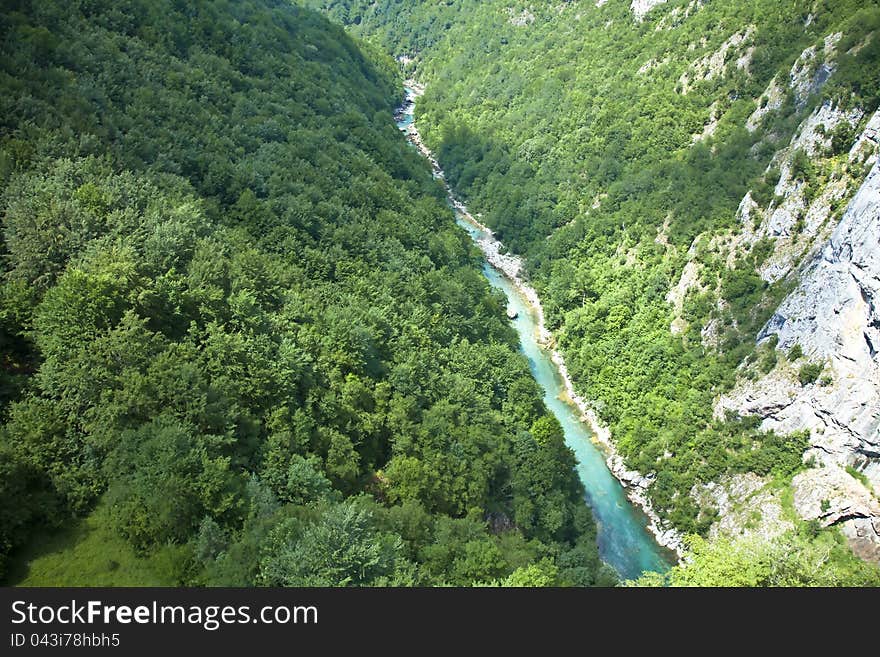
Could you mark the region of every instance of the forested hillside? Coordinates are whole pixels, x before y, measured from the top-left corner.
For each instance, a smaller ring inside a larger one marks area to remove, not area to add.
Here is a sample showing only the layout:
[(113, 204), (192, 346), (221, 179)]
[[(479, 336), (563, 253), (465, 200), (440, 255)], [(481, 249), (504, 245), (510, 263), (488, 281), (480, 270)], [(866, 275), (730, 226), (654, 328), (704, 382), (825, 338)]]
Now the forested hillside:
[(427, 165), (398, 133), (391, 118), (399, 83), (393, 62), (375, 50), (366, 56), (345, 32), (315, 13), (279, 0), (181, 2), (174, 0), (11, 0), (0, 13), (0, 206), (3, 258), (0, 315), (3, 426), (0, 435), (0, 570), (11, 584), (413, 585), (493, 583), (587, 585), (614, 581), (597, 557), (594, 526), (557, 421), (548, 413), (504, 316), (503, 300), (489, 289), (466, 235), (458, 230)]
[[(790, 481), (822, 456), (821, 435), (761, 430), (761, 417), (719, 412), (715, 401), (737, 384), (779, 373), (801, 388), (837, 385), (831, 368), (814, 354), (777, 346), (775, 335), (756, 336), (797, 281), (799, 267), (820, 250), (876, 159), (876, 130), (867, 126), (880, 101), (880, 5), (860, 0), (713, 2), (707, 0), (524, 2), (314, 1), (307, 2), (398, 57), (409, 73), (428, 86), (416, 114), (422, 137), (438, 157), (454, 189), (511, 250), (523, 254), (579, 393), (594, 405), (629, 467), (648, 475), (648, 495), (659, 514), (681, 532), (706, 535), (720, 527), (767, 536), (796, 531), (848, 561), (836, 531), (827, 532), (829, 499), (818, 499), (812, 521), (792, 507)], [(833, 458), (847, 486), (879, 476), (869, 457), (856, 450)], [(765, 560), (769, 551), (744, 551)]]

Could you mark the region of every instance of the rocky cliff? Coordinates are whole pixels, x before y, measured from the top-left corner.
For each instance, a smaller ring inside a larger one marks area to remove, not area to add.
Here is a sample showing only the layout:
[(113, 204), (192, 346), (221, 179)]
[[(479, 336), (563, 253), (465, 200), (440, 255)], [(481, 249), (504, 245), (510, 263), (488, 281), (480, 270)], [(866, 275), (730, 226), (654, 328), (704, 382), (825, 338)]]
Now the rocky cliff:
[[(825, 525), (840, 524), (855, 551), (866, 558), (880, 560), (880, 444), (880, 244), (880, 172), (875, 145), (880, 115), (875, 113), (851, 149), (847, 164), (869, 167), (869, 172), (826, 241), (808, 253), (797, 275), (798, 283), (757, 337), (760, 344), (777, 337), (776, 349), (791, 356), (758, 380), (744, 381), (717, 402), (716, 413), (728, 410), (762, 417), (762, 428), (780, 433), (809, 430), (811, 446), (804, 458), (815, 466), (797, 475), (792, 483), (795, 509), (802, 519), (816, 519)], [(764, 271), (774, 276), (787, 274), (788, 266)], [(765, 224), (771, 231), (776, 210)], [(789, 198), (797, 194), (783, 187), (783, 195)], [(803, 135), (815, 120), (800, 131)], [(817, 110), (829, 114), (828, 107)]]
[[(642, 21), (647, 13), (657, 5), (663, 4), (668, 0), (631, 0), (630, 8), (634, 16), (637, 21)], [(605, 3), (603, 2), (597, 2), (595, 6), (600, 7)]]
[[(803, 459), (811, 466), (793, 478), (790, 495), (769, 480), (751, 474), (730, 476), (694, 487), (690, 494), (702, 509), (719, 513), (709, 535), (755, 535), (769, 541), (791, 527), (794, 515), (828, 526), (839, 525), (856, 553), (869, 560), (880, 561), (880, 275), (880, 164), (878, 160), (879, 111), (868, 118), (858, 106), (839, 107), (827, 99), (804, 119), (788, 143), (779, 148), (764, 177), (773, 192), (763, 200), (749, 192), (738, 207), (736, 229), (711, 237), (709, 244), (731, 270), (759, 244), (767, 249), (766, 258), (755, 266), (758, 274), (769, 284), (788, 284), (793, 288), (757, 336), (758, 345), (776, 351), (775, 366), (757, 375), (744, 364), (736, 388), (716, 400), (715, 415), (719, 419), (731, 412), (741, 416), (759, 416), (762, 429), (782, 434), (808, 430), (811, 444)], [(809, 47), (795, 61), (788, 76), (773, 78), (745, 125), (751, 133), (761, 129), (767, 115), (777, 110), (789, 94), (799, 107), (810, 94), (817, 93), (834, 73), (839, 32), (824, 37), (821, 48)], [(666, 297), (675, 314), (669, 330), (678, 335), (688, 329), (682, 308), (688, 295), (710, 290), (701, 276), (705, 266), (698, 251), (699, 237), (688, 252), (688, 261)], [(715, 348), (724, 327), (715, 318), (702, 329), (704, 347)], [(718, 289), (714, 290), (720, 310), (725, 306)]]

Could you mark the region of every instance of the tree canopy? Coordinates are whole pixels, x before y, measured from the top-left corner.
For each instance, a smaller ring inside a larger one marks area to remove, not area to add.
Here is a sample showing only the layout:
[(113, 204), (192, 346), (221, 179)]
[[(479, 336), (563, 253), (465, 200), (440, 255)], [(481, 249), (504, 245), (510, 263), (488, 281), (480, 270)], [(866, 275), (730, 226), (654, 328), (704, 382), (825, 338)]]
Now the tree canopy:
[[(551, 419), (504, 315), (504, 302), (480, 274), (478, 255), (457, 227), (427, 164), (408, 146), (391, 119), (400, 83), (391, 60), (361, 46), (313, 11), (274, 0), (191, 2), (135, 0), (15, 1), (0, 12), (0, 214), (2, 221), (0, 472), (0, 571), (21, 572), (21, 554), (37, 531), (62, 530), (71, 567), (86, 553), (104, 582), (126, 581), (117, 564), (138, 562), (166, 584), (369, 585), (480, 583), (506, 577), (543, 584), (594, 584), (601, 573), (592, 523), (568, 448), (543, 438)], [(62, 572), (43, 584), (62, 584), (79, 576)]]

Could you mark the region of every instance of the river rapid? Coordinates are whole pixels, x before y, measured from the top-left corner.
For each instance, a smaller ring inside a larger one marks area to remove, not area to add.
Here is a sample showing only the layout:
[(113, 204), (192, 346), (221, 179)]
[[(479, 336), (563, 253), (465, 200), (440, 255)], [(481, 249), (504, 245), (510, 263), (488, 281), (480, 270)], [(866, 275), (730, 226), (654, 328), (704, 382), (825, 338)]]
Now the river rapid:
[[(511, 322), (519, 335), (521, 350), (528, 359), (532, 374), (544, 391), (544, 402), (562, 425), (566, 442), (577, 458), (577, 471), (586, 491), (586, 502), (590, 505), (598, 527), (598, 544), (601, 557), (614, 568), (623, 579), (636, 578), (646, 571), (666, 572), (674, 561), (681, 548), (680, 537), (673, 532), (663, 531), (642, 490), (635, 486), (628, 492), (608, 467), (610, 462), (619, 477), (637, 479), (637, 473), (627, 473), (608, 436), (603, 434), (596, 418), (574, 392), (561, 355), (552, 348), (552, 337), (545, 327), (542, 307), (536, 292), (521, 276), (522, 259), (506, 252), (490, 230), (469, 212), (447, 187), (449, 201), (456, 214), (456, 221), (469, 235), (485, 256), (483, 272), (490, 284), (505, 293), (509, 310), (517, 314)], [(423, 143), (413, 121), (415, 102), (422, 89), (413, 83), (407, 83), (405, 102), (396, 115), (397, 125), (431, 163), (436, 178), (444, 179), (442, 168)], [(585, 420), (591, 422), (597, 431), (592, 431)], [(635, 506), (630, 497), (643, 507)], [(667, 547), (660, 546), (658, 539)]]

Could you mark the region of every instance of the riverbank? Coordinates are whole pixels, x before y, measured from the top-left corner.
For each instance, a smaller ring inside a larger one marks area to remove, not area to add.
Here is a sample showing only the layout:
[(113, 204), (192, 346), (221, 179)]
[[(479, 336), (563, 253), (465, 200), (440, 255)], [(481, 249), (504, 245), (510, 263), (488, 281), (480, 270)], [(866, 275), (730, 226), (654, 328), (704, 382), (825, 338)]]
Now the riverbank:
[[(544, 311), (536, 290), (525, 280), (523, 258), (517, 255), (509, 253), (502, 243), (496, 238), (491, 230), (470, 213), (464, 203), (457, 199), (446, 181), (443, 171), (430, 149), (424, 144), (415, 123), (411, 121), (404, 130), (409, 140), (431, 164), (435, 178), (442, 180), (450, 203), (461, 218), (480, 230), (480, 235), (474, 239), (489, 264), (503, 275), (513, 286), (536, 315), (536, 336), (539, 343), (550, 352), (551, 359), (564, 385), (566, 400), (580, 412), (580, 418), (591, 430), (593, 440), (601, 449), (609, 470), (623, 487), (629, 500), (643, 511), (649, 521), (647, 527), (656, 540), (658, 544), (673, 551), (681, 558), (684, 553), (683, 536), (676, 530), (666, 526), (654, 509), (646, 493), (654, 479), (625, 467), (623, 458), (617, 451), (608, 428), (603, 426), (590, 404), (576, 393), (563, 356), (557, 349), (552, 333), (546, 328)], [(408, 79), (405, 83), (407, 94), (403, 112), (412, 111), (416, 98), (424, 92), (424, 86)]]

